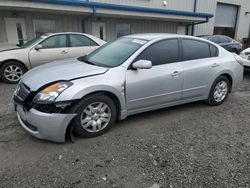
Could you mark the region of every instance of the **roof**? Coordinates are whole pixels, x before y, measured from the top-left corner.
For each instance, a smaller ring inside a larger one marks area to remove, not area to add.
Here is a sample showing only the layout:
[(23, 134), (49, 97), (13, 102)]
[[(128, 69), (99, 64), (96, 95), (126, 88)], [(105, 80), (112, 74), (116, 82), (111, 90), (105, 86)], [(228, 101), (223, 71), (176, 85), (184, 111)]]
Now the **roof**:
[(57, 32), (55, 33), (46, 33), (42, 36), (49, 36), (61, 34), (74, 34), (87, 35), (86, 33), (74, 32)]
[(197, 39), (197, 37), (190, 36), (184, 35), (175, 34), (163, 33), (144, 33), (142, 34), (134, 34), (126, 36), (126, 37), (135, 38), (141, 39), (144, 40), (152, 40), (164, 38), (181, 38), (179, 37), (186, 38), (192, 38)]

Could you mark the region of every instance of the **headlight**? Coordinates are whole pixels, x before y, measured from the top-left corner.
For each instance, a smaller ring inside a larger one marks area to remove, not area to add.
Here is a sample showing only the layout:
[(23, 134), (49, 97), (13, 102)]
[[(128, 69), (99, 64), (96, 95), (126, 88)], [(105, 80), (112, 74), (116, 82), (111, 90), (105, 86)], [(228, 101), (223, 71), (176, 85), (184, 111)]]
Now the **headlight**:
[(53, 84), (47, 87), (42, 90), (35, 96), (33, 101), (36, 103), (40, 103), (42, 104), (47, 103), (54, 102), (59, 95), (65, 90), (74, 84), (70, 82), (59, 82), (54, 84)]

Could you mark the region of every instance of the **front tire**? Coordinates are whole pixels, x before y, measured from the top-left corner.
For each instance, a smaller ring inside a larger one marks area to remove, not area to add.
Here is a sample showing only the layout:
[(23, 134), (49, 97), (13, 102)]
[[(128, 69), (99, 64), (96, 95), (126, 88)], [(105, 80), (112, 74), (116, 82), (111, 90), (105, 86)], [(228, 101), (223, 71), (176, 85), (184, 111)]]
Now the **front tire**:
[(214, 82), (210, 90), (209, 96), (207, 100), (206, 99), (206, 103), (212, 106), (216, 106), (222, 104), (226, 99), (229, 93), (230, 89), (231, 86), (229, 81), (227, 77), (223, 76), (219, 76)]
[(86, 99), (83, 99), (79, 106), (76, 110), (77, 115), (72, 122), (74, 127), (74, 131), (75, 131), (77, 135), (88, 138), (93, 137), (99, 136), (103, 134), (109, 130), (114, 124), (116, 120), (116, 106), (112, 99), (105, 95), (101, 94), (102, 95), (91, 96)]
[(25, 66), (18, 62), (14, 61), (8, 61), (3, 64), (1, 68), (1, 78), (5, 83), (14, 84), (18, 83), (23, 75), (27, 70)]

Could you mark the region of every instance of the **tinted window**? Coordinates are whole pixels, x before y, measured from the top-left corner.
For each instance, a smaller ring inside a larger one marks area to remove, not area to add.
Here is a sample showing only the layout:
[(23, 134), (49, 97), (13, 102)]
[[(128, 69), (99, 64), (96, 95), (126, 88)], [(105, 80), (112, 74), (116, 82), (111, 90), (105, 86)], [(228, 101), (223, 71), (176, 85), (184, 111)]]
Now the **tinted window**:
[(204, 42), (194, 40), (190, 40), (184, 39), (182, 40), (183, 48), (183, 61), (199, 59), (206, 58), (210, 57), (210, 53), (209, 44)]
[(82, 35), (70, 35), (70, 41), (71, 47), (75, 47), (86, 46), (98, 46), (97, 44), (87, 37), (86, 37)]
[(219, 37), (211, 37), (209, 40), (213, 42), (218, 44), (219, 42)]
[(215, 46), (211, 45), (210, 44), (210, 49), (211, 57), (215, 57), (218, 56), (218, 50)]
[(168, 39), (170, 40), (166, 40), (158, 42), (154, 44), (153, 44), (147, 48), (137, 57), (135, 61), (143, 59), (144, 60), (150, 60), (152, 63), (152, 65), (159, 65), (168, 63), (177, 62), (179, 58), (178, 53), (179, 55), (178, 40), (176, 39)]
[(228, 37), (222, 36), (219, 37), (220, 43), (231, 43), (232, 41), (232, 39)]
[(66, 35), (55, 35), (57, 36), (53, 36), (47, 39), (43, 42), (40, 44), (42, 44), (42, 48), (59, 48), (66, 47)]

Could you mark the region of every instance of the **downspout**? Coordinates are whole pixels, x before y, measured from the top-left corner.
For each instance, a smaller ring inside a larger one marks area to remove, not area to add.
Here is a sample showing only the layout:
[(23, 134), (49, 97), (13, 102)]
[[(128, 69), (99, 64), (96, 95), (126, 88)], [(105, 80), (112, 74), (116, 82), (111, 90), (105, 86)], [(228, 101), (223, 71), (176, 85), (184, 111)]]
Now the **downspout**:
[[(194, 0), (194, 5), (193, 10), (194, 14), (197, 10), (197, 0)], [(195, 26), (195, 24), (192, 24), (192, 26), (191, 35), (194, 36)]]
[(92, 16), (94, 16), (95, 18), (96, 14), (96, 8), (97, 7), (93, 6), (93, 9)]
[[(196, 25), (203, 24), (204, 23), (208, 23), (210, 18), (210, 17), (207, 16), (206, 19), (206, 21), (199, 22), (197, 23), (188, 24), (186, 27), (186, 34), (188, 35), (190, 25), (191, 27), (192, 25), (192, 29), (191, 33), (193, 37), (194, 35), (195, 24)], [(194, 12), (196, 12), (197, 8), (197, 0), (194, 0)]]

